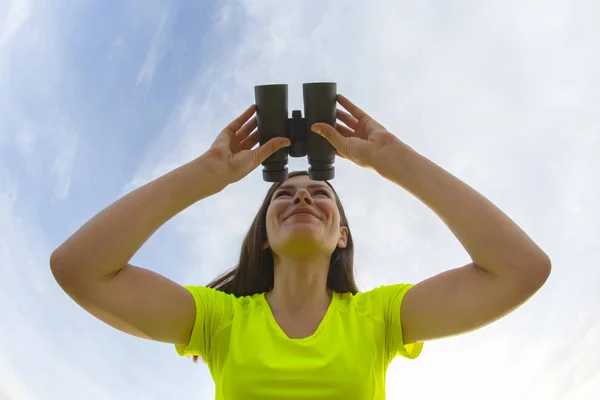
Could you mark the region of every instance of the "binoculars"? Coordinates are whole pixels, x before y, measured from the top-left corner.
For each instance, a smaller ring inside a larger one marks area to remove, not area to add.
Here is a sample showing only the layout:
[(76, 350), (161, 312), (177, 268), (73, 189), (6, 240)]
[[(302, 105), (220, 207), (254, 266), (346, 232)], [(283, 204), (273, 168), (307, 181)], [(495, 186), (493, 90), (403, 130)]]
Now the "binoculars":
[(257, 118), (257, 124), (260, 146), (275, 137), (285, 137), (291, 140), (291, 145), (275, 152), (263, 162), (263, 180), (267, 182), (280, 182), (286, 180), (288, 176), (288, 156), (295, 157), (301, 157), (308, 156), (309, 170), (309, 178), (316, 181), (332, 180), (335, 175), (334, 163), (336, 150), (327, 140), (311, 130), (311, 126), (317, 122), (323, 122), (335, 127), (336, 117), (336, 105), (337, 87), (336, 83), (326, 82), (304, 83), (303, 90), (304, 118), (300, 110), (292, 110), (292, 117), (288, 119), (288, 84), (259, 85), (254, 87)]

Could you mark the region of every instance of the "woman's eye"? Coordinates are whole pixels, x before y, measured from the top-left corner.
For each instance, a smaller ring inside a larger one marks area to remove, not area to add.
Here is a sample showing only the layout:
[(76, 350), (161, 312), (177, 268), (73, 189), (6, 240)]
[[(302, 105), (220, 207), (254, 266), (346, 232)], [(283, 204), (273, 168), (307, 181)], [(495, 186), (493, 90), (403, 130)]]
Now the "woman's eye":
[[(274, 197), (277, 198), (285, 194), (286, 195), (290, 195), (290, 192), (284, 191), (280, 192)], [(321, 193), (328, 197), (329, 197), (329, 194), (324, 190), (318, 190), (314, 192), (316, 194)]]

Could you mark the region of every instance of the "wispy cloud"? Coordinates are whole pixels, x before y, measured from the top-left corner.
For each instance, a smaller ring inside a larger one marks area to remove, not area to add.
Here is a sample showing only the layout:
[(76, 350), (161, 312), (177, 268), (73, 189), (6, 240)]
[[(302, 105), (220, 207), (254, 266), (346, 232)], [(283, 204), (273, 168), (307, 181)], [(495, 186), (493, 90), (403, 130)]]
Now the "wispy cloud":
[(0, 13), (5, 15), (1, 20), (0, 27), (0, 49), (11, 40), (13, 36), (27, 20), (31, 14), (32, 10), (32, 5), (30, 0), (15, 0), (6, 2), (4, 6), (2, 7), (4, 12)]
[(51, 168), (51, 176), (55, 177), (56, 181), (55, 192), (56, 197), (62, 199), (66, 198), (68, 194), (71, 182), (72, 175), (78, 148), (78, 142), (79, 138), (78, 133), (70, 130), (63, 134), (60, 138), (56, 138), (63, 144), (63, 146), (58, 155), (57, 155)]
[(143, 84), (147, 93), (148, 88), (151, 84), (157, 67), (164, 57), (168, 47), (171, 29), (176, 18), (177, 10), (173, 8), (172, 3), (166, 3), (166, 5), (161, 18), (158, 24), (144, 62), (138, 74), (136, 82), (136, 88)]
[[(253, 101), (252, 85), (266, 83), (290, 84), (290, 110), (301, 106), (301, 83), (319, 80), (337, 80), (340, 91), (363, 107), (409, 144), (478, 189), (510, 215), (552, 255), (555, 267), (551, 281), (535, 298), (503, 321), (474, 334), (431, 344), (419, 364), (399, 365), (391, 374), (403, 377), (391, 380), (407, 391), (404, 381), (423, 382), (435, 364), (449, 367), (434, 369), (465, 396), (478, 397), (484, 389), (509, 380), (512, 384), (485, 396), (492, 398), (544, 398), (531, 393), (549, 393), (551, 398), (584, 398), (584, 388), (599, 388), (600, 377), (578, 362), (583, 353), (577, 351), (560, 353), (561, 362), (586, 369), (585, 385), (571, 386), (541, 377), (561, 375), (545, 360), (556, 355), (555, 348), (567, 339), (560, 331), (522, 330), (528, 319), (555, 318), (565, 324), (572, 319), (571, 308), (561, 301), (564, 290), (552, 284), (555, 279), (567, 285), (582, 285), (579, 279), (562, 268), (564, 259), (585, 269), (583, 273), (597, 283), (599, 272), (585, 267), (585, 254), (591, 254), (600, 216), (592, 205), (599, 193), (580, 183), (600, 180), (600, 166), (590, 150), (597, 144), (595, 106), (588, 88), (600, 84), (590, 70), (600, 66), (600, 58), (583, 49), (592, 49), (591, 35), (582, 37), (579, 32), (594, 28), (586, 12), (596, 7), (590, 2), (556, 2), (544, 9), (536, 2), (511, 2), (494, 5), (473, 3), (441, 13), (436, 4), (407, 6), (388, 2), (371, 3), (369, 7), (356, 7), (349, 3), (320, 3), (320, 13), (314, 14), (307, 3), (285, 3), (285, 12), (272, 3), (253, 1), (235, 9), (227, 2), (215, 20), (215, 43), (223, 32), (235, 31), (239, 40), (221, 51), (225, 56), (209, 70), (200, 71), (196, 85), (190, 88), (183, 105), (197, 109), (196, 114), (179, 112), (166, 125), (159, 147), (163, 153), (151, 152), (139, 172), (137, 182), (145, 182), (205, 151), (221, 128)], [(393, 282), (417, 281), (467, 261), (466, 253), (438, 218), (412, 197), (387, 182), (374, 179), (373, 174), (338, 159), (335, 184), (344, 200), (357, 242), (357, 270), (362, 289)], [(188, 244), (186, 283), (205, 283), (236, 262), (242, 237), (255, 212), (248, 204), (259, 204), (266, 187), (258, 169), (245, 180), (185, 211), (174, 224)], [(415, 385), (414, 395), (434, 397), (439, 387)], [(579, 308), (598, 321), (598, 310), (584, 303)], [(290, 170), (307, 168), (306, 160), (290, 160)], [(465, 391), (465, 376), (476, 376), (479, 384)], [(574, 244), (583, 251), (576, 257), (568, 249)], [(538, 381), (534, 385), (525, 378), (535, 371)], [(457, 357), (464, 359), (461, 368), (451, 368)], [(510, 357), (519, 344), (521, 358)], [(590, 236), (577, 236), (587, 227)], [(492, 367), (496, 373), (481, 375)], [(401, 260), (399, 266), (388, 260)], [(376, 201), (377, 213), (370, 206)], [(532, 343), (547, 343), (537, 348)]]
[[(60, 23), (65, 17), (60, 8), (54, 8), (44, 2), (24, 1), (12, 1), (3, 19), (6, 23), (1, 31), (0, 62), (0, 150), (8, 153), (13, 161), (7, 166), (16, 176), (29, 182), (44, 182), (49, 179), (54, 182), (56, 196), (63, 198), (67, 196), (72, 173), (78, 150), (78, 132), (71, 129), (79, 116), (70, 109), (69, 95), (73, 90), (69, 66), (65, 65), (66, 53), (62, 39), (65, 32)], [(78, 8), (73, 8), (75, 15)]]

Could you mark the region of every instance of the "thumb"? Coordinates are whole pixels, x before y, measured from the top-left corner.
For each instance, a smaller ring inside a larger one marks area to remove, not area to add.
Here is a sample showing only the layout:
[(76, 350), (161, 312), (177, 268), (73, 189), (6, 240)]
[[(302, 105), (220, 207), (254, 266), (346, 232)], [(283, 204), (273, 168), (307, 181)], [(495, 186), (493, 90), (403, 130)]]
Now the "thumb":
[(325, 123), (316, 123), (312, 125), (311, 130), (316, 133), (325, 138), (330, 142), (337, 151), (339, 153), (343, 156), (347, 156), (345, 137), (342, 135), (334, 128), (330, 125)]
[(255, 164), (258, 166), (274, 153), (282, 148), (289, 147), (291, 143), (290, 139), (283, 137), (276, 137), (271, 139), (262, 145), (257, 148), (254, 152), (255, 158)]

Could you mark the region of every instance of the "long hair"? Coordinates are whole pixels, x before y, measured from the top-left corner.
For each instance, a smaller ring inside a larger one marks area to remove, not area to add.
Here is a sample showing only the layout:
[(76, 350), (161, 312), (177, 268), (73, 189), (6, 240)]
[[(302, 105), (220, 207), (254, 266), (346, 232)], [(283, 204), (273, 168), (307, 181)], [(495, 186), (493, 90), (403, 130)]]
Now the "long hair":
[[(242, 244), (239, 261), (236, 266), (218, 277), (206, 286), (238, 297), (252, 295), (270, 291), (274, 284), (274, 261), (270, 248), (262, 248), (267, 241), (266, 214), (273, 194), (282, 183), (276, 181), (268, 190), (260, 208), (251, 225)], [(340, 215), (340, 224), (348, 229), (347, 247), (343, 248), (336, 247), (331, 257), (327, 281), (327, 288), (338, 293), (350, 293), (355, 294), (359, 291), (356, 285), (354, 275), (354, 245), (348, 221), (338, 194), (330, 183), (325, 181), (335, 194), (335, 199)], [(308, 175), (308, 171), (295, 171), (289, 173), (288, 178), (301, 175)], [(194, 363), (198, 361), (198, 356), (193, 356)]]

